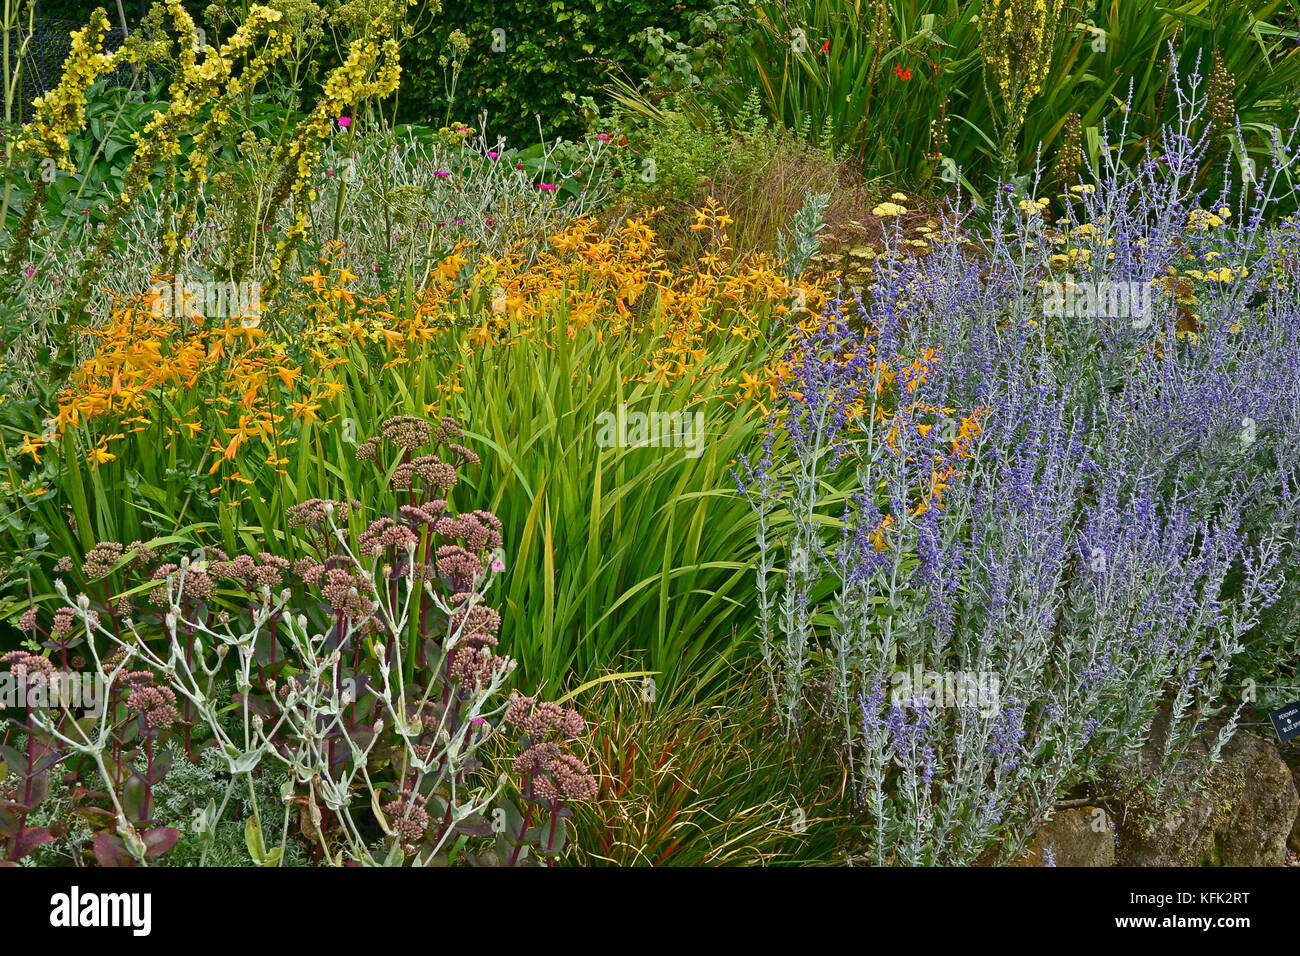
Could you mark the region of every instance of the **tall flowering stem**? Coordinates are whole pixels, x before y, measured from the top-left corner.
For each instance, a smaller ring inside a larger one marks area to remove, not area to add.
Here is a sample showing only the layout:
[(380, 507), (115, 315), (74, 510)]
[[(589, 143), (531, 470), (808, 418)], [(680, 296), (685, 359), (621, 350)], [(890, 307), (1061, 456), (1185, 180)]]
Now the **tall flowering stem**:
[(1014, 141), (1024, 123), (1029, 106), (1041, 90), (1051, 71), (1055, 43), (1061, 23), (1065, 0), (986, 0), (980, 11), (980, 54), (983, 62), (985, 89), (998, 121), (999, 161), (1003, 178), (1010, 174), (1014, 153)]
[(1043, 202), (1009, 196), (992, 209), (992, 239), (984, 249), (962, 240), (967, 211), (954, 206), (928, 257), (883, 256), (874, 284), (860, 295), (832, 300), (819, 324), (795, 332), (766, 438), (755, 460), (742, 459), (735, 478), (758, 515), (758, 632), (775, 708), (787, 735), (822, 737), (837, 750), (855, 786), (866, 854), (877, 865), (970, 863), (996, 847), (1000, 859), (1014, 860), (1060, 797), (1083, 785), (1119, 804), (1139, 790), (1162, 795), (1174, 772), (1196, 774), (1212, 762), (1235, 730), (1239, 706), (1229, 683), (1237, 655), (1300, 572), (1300, 457), (1291, 438), (1300, 426), (1300, 316), (1294, 301), (1296, 222), (1268, 223), (1266, 212), (1293, 172), (1297, 145), (1278, 135), (1272, 170), (1232, 194), (1204, 198), (1193, 187), (1206, 141), (1190, 135), (1203, 106), (1192, 90), (1175, 89), (1184, 118), (1136, 168), (1113, 157), (1060, 197), (1063, 214), (1047, 229)]
[(272, 40), (271, 60), (288, 49), (290, 37), (279, 35), (274, 25), (283, 18), (281, 12), (261, 5), (250, 8), (248, 19), (219, 50), (206, 56), (200, 66), (190, 41), (195, 31), (194, 21), (178, 0), (165, 0), (177, 33), (178, 70), (169, 88), (170, 100), (167, 110), (161, 110), (135, 135), (138, 145), (125, 174), (122, 190), (109, 209), (104, 226), (86, 260), (92, 265), (84, 270), (73, 292), (58, 334), (54, 368), (57, 374), (72, 368), (73, 331), (84, 317), (101, 268), (116, 237), (117, 229), (147, 186), (158, 164), (180, 153), (179, 137), (190, 129), (203, 109), (220, 97), (231, 80), (231, 69), (235, 58), (245, 52), (264, 34)]
[(353, 40), (344, 63), (326, 78), (321, 97), (314, 108), (297, 126), (291, 138), (276, 155), (282, 169), (260, 218), (263, 224), (268, 223), (287, 200), (293, 199), (294, 215), (286, 236), (277, 243), (272, 259), (270, 281), (265, 295), (269, 299), (275, 293), (286, 265), (307, 231), (309, 201), (315, 199), (311, 176), (336, 119), (365, 99), (389, 97), (397, 88), (401, 73), (398, 44), (392, 33), (392, 22), (399, 21), (414, 0), (397, 0), (388, 8), (381, 9), (364, 37)]

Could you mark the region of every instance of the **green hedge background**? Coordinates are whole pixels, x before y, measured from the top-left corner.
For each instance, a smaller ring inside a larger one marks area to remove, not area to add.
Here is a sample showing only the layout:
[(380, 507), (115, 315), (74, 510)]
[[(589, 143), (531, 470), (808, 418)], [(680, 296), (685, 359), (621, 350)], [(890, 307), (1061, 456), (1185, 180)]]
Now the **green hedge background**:
[[(539, 137), (535, 115), (540, 116), (542, 132), (549, 138), (557, 135), (574, 136), (583, 131), (575, 99), (596, 92), (607, 69), (621, 69), (633, 78), (641, 78), (637, 61), (645, 52), (631, 37), (651, 25), (684, 36), (690, 15), (709, 6), (706, 0), (474, 0), (470, 4), (449, 0), (435, 24), (404, 56), (405, 74), (400, 103), (400, 119), (412, 122), (445, 115), (444, 75), (437, 58), (444, 53), (448, 33), (459, 28), (471, 41), (458, 86), (453, 118), (478, 128), (480, 113), (488, 111), (488, 133), (508, 136), (513, 146), (528, 146)], [(504, 30), (505, 52), (492, 52), (493, 29)], [(573, 104), (565, 100), (566, 92), (575, 98)]]
[[(432, 25), (405, 46), (398, 118), (404, 122), (440, 125), (448, 110), (443, 67), (438, 64), (452, 30), (460, 30), (470, 41), (470, 50), (465, 57), (450, 118), (478, 128), (482, 112), (487, 111), (489, 134), (506, 136), (512, 145), (526, 147), (538, 140), (538, 115), (545, 137), (576, 136), (584, 129), (576, 107), (578, 97), (596, 95), (608, 69), (622, 70), (632, 78), (640, 79), (639, 59), (644, 51), (631, 37), (651, 25), (684, 36), (691, 15), (708, 7), (708, 0), (469, 0), (447, 0)], [(39, 7), (41, 18), (84, 22), (96, 6), (104, 6), (113, 25), (119, 20), (112, 0), (42, 0)], [(340, 52), (327, 37), (318, 50), (315, 68), (308, 74), (318, 78), (340, 61)], [(140, 0), (122, 0), (129, 25), (140, 21)], [(206, 0), (186, 0), (185, 5), (200, 23)], [(494, 29), (504, 30), (505, 50), (497, 53), (492, 50)], [(416, 7), (410, 16), (424, 24), (429, 23), (428, 10)]]

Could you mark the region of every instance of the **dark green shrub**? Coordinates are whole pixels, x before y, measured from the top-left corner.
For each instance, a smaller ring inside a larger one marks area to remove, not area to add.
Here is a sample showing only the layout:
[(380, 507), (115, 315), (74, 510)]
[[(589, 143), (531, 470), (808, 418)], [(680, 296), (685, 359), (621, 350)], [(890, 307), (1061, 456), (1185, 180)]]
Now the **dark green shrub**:
[[(691, 16), (707, 6), (707, 0), (479, 0), (467, 5), (445, 5), (431, 28), (404, 44), (399, 119), (414, 122), (443, 117), (450, 109), (453, 118), (475, 125), (486, 110), (490, 134), (506, 136), (514, 145), (526, 145), (537, 138), (539, 118), (542, 135), (574, 137), (583, 130), (581, 98), (596, 95), (609, 70), (635, 80), (641, 76), (641, 46), (631, 39), (649, 26), (683, 34)], [(449, 41), (454, 30), (469, 40), (451, 105), (447, 101), (455, 51)]]

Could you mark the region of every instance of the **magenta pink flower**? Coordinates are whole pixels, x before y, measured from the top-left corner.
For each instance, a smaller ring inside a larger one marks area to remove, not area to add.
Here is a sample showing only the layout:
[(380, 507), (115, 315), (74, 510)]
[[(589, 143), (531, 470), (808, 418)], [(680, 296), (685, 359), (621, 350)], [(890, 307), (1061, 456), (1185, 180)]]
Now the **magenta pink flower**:
[(351, 118), (346, 116), (340, 116), (337, 121), (340, 127), (341, 128), (345, 129), (349, 127), (351, 122)]

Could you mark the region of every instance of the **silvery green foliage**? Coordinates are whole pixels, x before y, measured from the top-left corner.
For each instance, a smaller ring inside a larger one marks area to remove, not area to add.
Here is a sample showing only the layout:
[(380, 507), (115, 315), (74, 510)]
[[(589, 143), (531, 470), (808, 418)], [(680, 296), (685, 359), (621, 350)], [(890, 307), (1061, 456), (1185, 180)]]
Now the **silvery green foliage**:
[(577, 142), (543, 141), (522, 160), (481, 131), (460, 145), (417, 138), (408, 126), (393, 130), (381, 129), (352, 143), (347, 136), (333, 139), (321, 161), (325, 171), (311, 212), (318, 235), (331, 235), (337, 207), (341, 209), (340, 236), (357, 264), (347, 263), (363, 284), (372, 285), (376, 271), (388, 276), (413, 272), (418, 282), (430, 266), (429, 258), (447, 255), (458, 241), (470, 245), (474, 253), (497, 257), (512, 253), (530, 260), (546, 247), (548, 238), (574, 219), (590, 213), (607, 195), (606, 179), (600, 174), (609, 138), (587, 137)]
[[(1209, 203), (1191, 185), (1203, 144), (1190, 135), (1201, 103), (1178, 87), (1186, 121), (1157, 139), (1164, 151), (1126, 169), (1107, 151), (1095, 185), (1068, 204), (1055, 232), (1079, 225), (1074, 281), (1140, 283), (1152, 287), (1149, 315), (1053, 314), (1044, 307), (1043, 277), (1060, 277), (1064, 245), (1011, 196), (994, 206), (987, 249), (938, 240), (927, 259), (885, 259), (867, 295), (831, 301), (822, 329), (796, 335), (782, 411), (756, 460), (742, 460), (737, 479), (758, 514), (758, 625), (771, 688), (785, 733), (831, 735), (851, 775), (864, 819), (862, 851), (874, 864), (966, 864), (991, 848), (1013, 860), (1062, 794), (1083, 781), (1118, 789), (1148, 781), (1158, 790), (1172, 770), (1195, 770), (1186, 746), (1196, 735), (1210, 735), (1209, 761), (1216, 760), (1237, 719), (1222, 685), (1236, 651), (1298, 567), (1296, 529), (1300, 524), (1300, 312), (1295, 269), (1282, 253), (1300, 238), (1294, 221), (1267, 227), (1264, 213), (1295, 161), (1291, 143), (1277, 142), (1272, 173), (1243, 188), (1225, 225), (1201, 231), (1195, 209), (1227, 207), (1227, 194)], [(901, 694), (898, 674), (988, 674), (996, 695), (932, 695), (926, 682)], [(1233, 267), (1233, 281), (1197, 281), (1198, 330), (1192, 337), (1168, 271)]]
[[(230, 787), (231, 779), (225, 758), (214, 748), (201, 748), (196, 762), (191, 762), (180, 749), (172, 749), (170, 757), (170, 770), (165, 779), (153, 788), (152, 794), (156, 804), (156, 814), (164, 823), (181, 829), (184, 834), (173, 849), (159, 861), (165, 866), (194, 866), (205, 853), (208, 866), (249, 866), (251, 862), (246, 840), (246, 820), (254, 816), (255, 807), (260, 810), (280, 805), (280, 788), (288, 779), (286, 768), (266, 762), (253, 777), (255, 786), (251, 793), (236, 782), (226, 819), (219, 821), (211, 834), (197, 832), (196, 822), (212, 807), (221, 803)], [(284, 845), (283, 866), (307, 865), (306, 847), (291, 838)]]
[[(231, 782), (224, 758), (215, 749), (203, 748), (194, 764), (179, 750), (173, 750), (166, 756), (171, 769), (163, 780), (153, 788), (154, 813), (164, 826), (176, 826), (184, 834), (168, 853), (156, 859), (153, 864), (172, 867), (197, 865), (205, 851), (209, 867), (250, 866), (244, 821), (253, 815), (253, 802), (264, 808), (279, 804), (279, 787), (288, 776), (284, 771), (256, 774), (254, 796), (236, 787), (228, 812), (230, 819), (220, 821), (208, 840), (194, 831), (193, 823), (208, 806), (222, 802)], [(76, 813), (71, 794), (72, 787), (57, 774), (51, 779), (49, 798), (29, 817), (30, 826), (48, 828), (58, 820), (68, 828), (65, 836), (19, 861), (22, 866), (68, 866), (68, 846), (75, 856), (89, 850), (94, 833)], [(285, 844), (284, 867), (308, 864), (306, 849), (292, 839)], [(16, 746), (26, 747), (21, 738)], [(143, 764), (135, 768), (143, 772)]]
[[(332, 858), (324, 847), (328, 864), (401, 865), (411, 861), (395, 828), (379, 808), (385, 794), (368, 775), (367, 758), (378, 745), (392, 750), (408, 770), (412, 790), (445, 798), (448, 825), (437, 844), (415, 853), (415, 866), (436, 862), (460, 822), (482, 813), (504, 788), (505, 775), (494, 786), (480, 781), (475, 754), (494, 734), (507, 703), (501, 693), (515, 666), (507, 657), (484, 686), (474, 688), (459, 717), (478, 728), (469, 734), (435, 729), (433, 746), (419, 746), (427, 730), (419, 715), (440, 690), (450, 654), (461, 641), (470, 610), (480, 603), (496, 573), (487, 571), (476, 580), (468, 598), (453, 609), (430, 583), (416, 577), (414, 564), (395, 582), (377, 565), (367, 569), (353, 553), (330, 510), (328, 523), (341, 555), (357, 574), (377, 582), (375, 615), (391, 640), (376, 646), (379, 677), (364, 689), (377, 697), (380, 717), (365, 735), (346, 725), (344, 715), (362, 689), (336, 679), (344, 648), (353, 646), (353, 624), (345, 622), (336, 638), (309, 632), (306, 615), (293, 615), (288, 588), (276, 597), (265, 586), (245, 626), (235, 629), (230, 621), (215, 629), (183, 613), (189, 558), (166, 581), (165, 646), (147, 641), (130, 618), (120, 633), (103, 625), (84, 595), (72, 599), (61, 579), (55, 586), (94, 640), (87, 641), (94, 672), (103, 677), (105, 700), (127, 671), (149, 668), (191, 707), (198, 725), (211, 736), (228, 779), (220, 800), (198, 809), (184, 831), (204, 842), (198, 865), (206, 865), (220, 826), (246, 794), (252, 815), (241, 822), (254, 863), (283, 865), (291, 818), (301, 797), (317, 828), (322, 807), (339, 822), (339, 848)], [(111, 742), (113, 708), (104, 708), (96, 719), (64, 722), (58, 710), (32, 714), (36, 727), (68, 750), (91, 760), (103, 781), (127, 851), (143, 866), (146, 847), (120, 802), (106, 756)], [(279, 714), (266, 720), (245, 706), (233, 726), (224, 712), (228, 701), (217, 694), (228, 657), (233, 663), (236, 694), (247, 695), (254, 687), (256, 640), (274, 614), (280, 617), (279, 635), (288, 648), (287, 662), (296, 676), (279, 696)], [(423, 673), (427, 682), (408, 687), (401, 664), (419, 592), (448, 623)], [(282, 775), (281, 807), (274, 817), (256, 798), (256, 775)], [(365, 820), (377, 820), (387, 835), (386, 854), (376, 857), (362, 828)], [(345, 759), (336, 760), (329, 740), (340, 733), (353, 742)], [(95, 647), (99, 640), (125, 653), (111, 666)]]
[(785, 263), (785, 273), (788, 280), (793, 283), (798, 279), (810, 259), (819, 249), (818, 233), (825, 227), (824, 217), (830, 201), (830, 193), (809, 193), (787, 228), (781, 230), (778, 236), (778, 259)]

